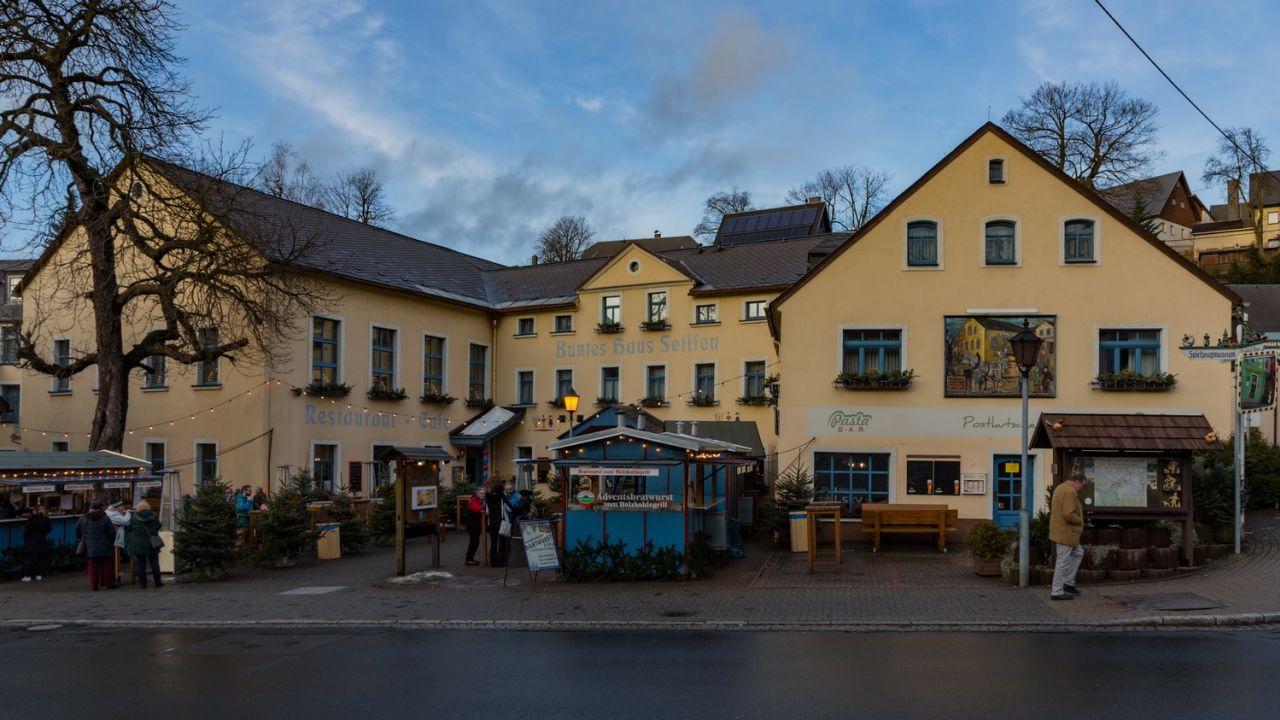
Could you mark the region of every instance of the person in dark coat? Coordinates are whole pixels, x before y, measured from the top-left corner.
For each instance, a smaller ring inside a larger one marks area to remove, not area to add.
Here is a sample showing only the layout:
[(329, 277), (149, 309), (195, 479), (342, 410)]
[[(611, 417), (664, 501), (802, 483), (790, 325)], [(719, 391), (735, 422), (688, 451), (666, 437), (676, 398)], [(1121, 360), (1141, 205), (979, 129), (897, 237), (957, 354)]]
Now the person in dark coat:
[(114, 545), (116, 534), (114, 525), (104, 511), (102, 502), (96, 501), (91, 504), (90, 511), (78, 519), (76, 526), (77, 541), (84, 540), (85, 554), (88, 561), (88, 571), (90, 586), (93, 591), (97, 591), (100, 587), (111, 589), (119, 586), (113, 582), (114, 570)]
[(155, 588), (163, 587), (160, 575), (159, 556), (159, 549), (153, 545), (152, 538), (157, 537), (162, 524), (145, 499), (136, 504), (129, 526), (129, 532), (126, 547), (128, 554), (132, 557), (138, 585), (142, 588), (147, 588), (147, 568), (150, 567)]
[(469, 535), (469, 540), (466, 555), (465, 565), (478, 565), (475, 555), (479, 547), (486, 506), (485, 495), (485, 489), (483, 485), (477, 486), (469, 500), (463, 516), (463, 524)]
[(50, 548), (48, 537), (52, 530), (51, 520), (45, 515), (43, 506), (37, 505), (28, 519), (23, 530), (23, 550), (26, 562), (26, 570), (22, 582), (42, 581), (44, 568)]
[(508, 545), (508, 538), (500, 536), (500, 531), (502, 520), (508, 517), (508, 508), (506, 504), (502, 485), (496, 483), (487, 491), (486, 500), (488, 513), (489, 557), (491, 567), (501, 567), (505, 565), (506, 556), (505, 551)]
[(522, 489), (509, 497), (510, 519), (514, 535), (518, 536), (519, 522), (530, 517), (533, 509), (533, 503), (532, 492), (527, 489)]

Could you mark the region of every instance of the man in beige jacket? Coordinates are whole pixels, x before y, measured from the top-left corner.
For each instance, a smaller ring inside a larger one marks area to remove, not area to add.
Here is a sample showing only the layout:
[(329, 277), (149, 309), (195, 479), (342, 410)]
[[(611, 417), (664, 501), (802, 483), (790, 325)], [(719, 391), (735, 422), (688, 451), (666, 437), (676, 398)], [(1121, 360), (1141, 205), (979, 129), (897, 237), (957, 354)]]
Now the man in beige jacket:
[(1087, 480), (1083, 473), (1075, 470), (1067, 481), (1059, 484), (1053, 491), (1050, 510), (1050, 527), (1049, 536), (1056, 546), (1056, 561), (1051, 592), (1051, 600), (1072, 600), (1079, 592), (1075, 584), (1076, 574), (1084, 554), (1080, 541), (1084, 525), (1083, 508), (1078, 494)]

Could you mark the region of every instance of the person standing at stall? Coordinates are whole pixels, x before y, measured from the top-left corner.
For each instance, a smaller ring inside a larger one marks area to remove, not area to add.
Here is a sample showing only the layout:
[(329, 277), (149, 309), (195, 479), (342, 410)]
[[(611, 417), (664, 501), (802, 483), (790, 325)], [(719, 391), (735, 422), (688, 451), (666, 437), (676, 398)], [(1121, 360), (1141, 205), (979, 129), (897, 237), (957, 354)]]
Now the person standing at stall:
[(115, 529), (111, 521), (106, 515), (101, 501), (94, 501), (89, 512), (77, 520), (76, 533), (78, 542), (83, 542), (84, 554), (88, 562), (88, 573), (91, 590), (96, 591), (101, 587), (108, 589), (118, 587), (112, 580), (114, 571), (113, 564)]
[(27, 520), (23, 532), (23, 550), (26, 561), (26, 570), (22, 582), (42, 581), (45, 563), (50, 549), (48, 538), (52, 530), (52, 522), (44, 512), (43, 506), (37, 505)]
[(475, 554), (479, 548), (482, 528), (486, 506), (485, 497), (485, 489), (483, 485), (478, 485), (469, 499), (463, 518), (463, 523), (469, 535), (465, 564), (471, 566), (478, 565), (479, 561), (475, 560)]
[(244, 485), (236, 495), (234, 501), (237, 547), (243, 546), (247, 538), (249, 527), (250, 514), (255, 508), (252, 498), (250, 485)]
[(145, 499), (136, 504), (129, 526), (129, 535), (127, 543), (127, 550), (133, 561), (138, 586), (145, 589), (147, 585), (147, 569), (150, 568), (155, 588), (163, 587), (160, 574), (158, 538), (162, 524)]
[(130, 523), (130, 513), (122, 501), (117, 500), (109, 505), (105, 511), (115, 530), (115, 536), (112, 562), (113, 568), (114, 584), (120, 584), (120, 555), (128, 555), (125, 546), (126, 531)]
[(508, 508), (502, 485), (496, 483), (487, 491), (486, 502), (488, 512), (487, 523), (487, 528), (489, 535), (489, 559), (491, 567), (503, 567), (505, 563), (505, 552), (509, 539), (501, 535), (503, 521), (509, 522)]

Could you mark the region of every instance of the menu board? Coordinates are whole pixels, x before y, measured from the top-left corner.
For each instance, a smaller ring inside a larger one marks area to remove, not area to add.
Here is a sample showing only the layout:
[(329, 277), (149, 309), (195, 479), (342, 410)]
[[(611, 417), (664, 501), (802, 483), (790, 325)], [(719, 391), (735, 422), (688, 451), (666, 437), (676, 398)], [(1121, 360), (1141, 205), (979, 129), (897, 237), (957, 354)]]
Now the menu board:
[(520, 525), (521, 535), (529, 570), (535, 572), (543, 570), (558, 570), (560, 565), (551, 524), (549, 520), (521, 520)]

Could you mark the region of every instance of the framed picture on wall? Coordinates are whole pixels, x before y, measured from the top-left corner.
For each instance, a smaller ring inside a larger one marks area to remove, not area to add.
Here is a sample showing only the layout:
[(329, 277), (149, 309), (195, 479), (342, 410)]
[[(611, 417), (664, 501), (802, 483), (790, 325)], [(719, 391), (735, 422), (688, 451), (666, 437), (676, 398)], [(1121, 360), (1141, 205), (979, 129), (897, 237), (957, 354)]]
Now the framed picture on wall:
[(946, 397), (1019, 397), (1021, 393), (1019, 370), (1008, 340), (1026, 327), (1041, 339), (1040, 351), (1028, 377), (1028, 392), (1030, 397), (1054, 397), (1056, 393), (1056, 316), (969, 315), (944, 317), (944, 334), (945, 370), (944, 385)]
[(434, 485), (428, 486), (412, 486), (410, 498), (412, 510), (423, 510), (436, 508), (438, 503), (438, 487)]

